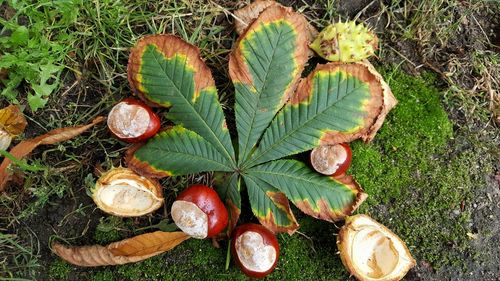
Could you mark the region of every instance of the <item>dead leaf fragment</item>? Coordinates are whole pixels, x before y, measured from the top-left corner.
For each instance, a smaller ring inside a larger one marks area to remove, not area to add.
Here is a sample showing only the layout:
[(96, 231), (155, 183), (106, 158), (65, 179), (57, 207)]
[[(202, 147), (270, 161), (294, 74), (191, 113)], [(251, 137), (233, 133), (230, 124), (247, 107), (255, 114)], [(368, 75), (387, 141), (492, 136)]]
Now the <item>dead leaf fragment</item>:
[(9, 105), (9, 106), (0, 110), (0, 130), (2, 130), (14, 137), (20, 135), (25, 129), (27, 125), (26, 119), (21, 111), (17, 106), (13, 105)]
[(52, 244), (52, 248), (53, 252), (66, 261), (77, 266), (90, 267), (112, 265), (119, 265), (143, 260), (156, 255), (160, 254), (173, 248), (189, 238), (184, 232), (166, 232), (158, 231), (156, 232), (144, 234), (120, 241), (112, 243), (107, 246), (96, 245), (76, 247), (67, 246), (57, 243)]
[(276, 224), (276, 219), (271, 211), (267, 216), (262, 218), (258, 217), (260, 223), (270, 230), (274, 233), (287, 233), (291, 236), (299, 229), (299, 225), (292, 211), (288, 200), (285, 194), (281, 192), (277, 192), (267, 191), (266, 194), (276, 206), (278, 208), (286, 215), (290, 225), (285, 226)]
[[(99, 116), (94, 119), (90, 124), (72, 127), (60, 128), (51, 131), (43, 135), (23, 141), (14, 147), (9, 151), (11, 155), (20, 160), (28, 155), (39, 145), (49, 145), (54, 144), (71, 139), (81, 134), (95, 125), (105, 120), (105, 117)], [(4, 191), (6, 185), (10, 180), (12, 175), (8, 169), (8, 168), (11, 163), (10, 159), (5, 158), (0, 166), (0, 192)]]

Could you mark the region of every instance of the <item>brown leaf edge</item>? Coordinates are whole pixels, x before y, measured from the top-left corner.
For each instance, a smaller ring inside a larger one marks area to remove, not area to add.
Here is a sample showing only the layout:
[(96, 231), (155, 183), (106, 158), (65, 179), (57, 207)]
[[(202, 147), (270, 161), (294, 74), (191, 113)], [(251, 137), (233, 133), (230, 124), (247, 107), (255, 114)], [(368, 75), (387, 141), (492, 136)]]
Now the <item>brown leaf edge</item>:
[[(9, 151), (11, 155), (20, 160), (28, 155), (39, 145), (49, 145), (54, 144), (71, 139), (81, 134), (95, 125), (104, 121), (105, 117), (100, 116), (95, 118), (92, 122), (86, 125), (71, 127), (60, 128), (50, 131), (45, 134), (31, 139), (25, 140), (15, 146)], [(0, 192), (4, 191), (8, 182), (11, 180), (12, 174), (8, 169), (8, 168), (11, 163), (10, 159), (5, 158), (0, 166)]]
[(345, 173), (332, 178), (341, 183), (346, 185), (352, 190), (353, 190), (356, 195), (355, 203), (348, 207), (343, 210), (344, 216), (340, 219), (343, 219), (348, 216), (352, 215), (353, 212), (357, 210), (362, 203), (368, 198), (368, 194), (364, 192), (364, 191), (354, 178), (354, 177)]
[(66, 261), (77, 266), (90, 267), (112, 265), (118, 265), (140, 261), (167, 251), (173, 248), (189, 238), (184, 232), (167, 232), (158, 231), (140, 235), (120, 241), (112, 243), (106, 246), (97, 245), (76, 247), (70, 246), (66, 246), (56, 242), (52, 244), (52, 251), (57, 255)]
[(143, 91), (141, 91), (141, 82), (139, 77), (138, 77), (142, 62), (141, 62), (144, 51), (147, 46), (152, 45), (156, 47), (158, 51), (162, 53), (165, 57), (170, 58), (178, 54), (185, 55), (191, 68), (195, 70), (194, 78), (195, 82), (194, 85), (195, 97), (199, 94), (201, 90), (210, 87), (216, 87), (210, 70), (201, 57), (199, 48), (185, 41), (181, 38), (172, 34), (159, 34), (157, 35), (150, 35), (142, 37), (131, 50), (129, 56), (127, 68), (127, 77), (131, 88), (139, 97), (142, 100), (150, 106), (159, 107), (169, 107), (167, 106), (158, 104), (148, 99)]
[[(271, 6), (279, 6), (287, 9), (293, 11), (292, 7), (286, 7), (274, 1), (258, 0), (234, 12), (235, 21), (234, 23), (236, 32), (240, 35), (252, 24), (254, 20), (258, 18), (261, 13), (266, 9)], [(316, 28), (307, 21), (307, 26), (306, 26), (308, 33), (307, 40), (310, 44), (314, 39), (319, 33)], [(311, 57), (315, 54), (309, 49), (309, 57)]]
[(238, 40), (234, 45), (233, 49), (230, 55), (229, 64), (229, 74), (232, 81), (238, 81), (249, 85), (253, 85), (253, 79), (248, 68), (248, 66), (245, 62), (243, 52), (240, 43), (248, 37), (247, 35), (254, 31), (259, 29), (261, 24), (271, 22), (278, 20), (283, 20), (289, 22), (293, 27), (297, 35), (296, 41), (297, 49), (295, 50), (294, 57), (297, 65), (299, 66), (290, 84), (283, 94), (282, 103), (283, 104), (287, 101), (294, 92), (298, 83), (301, 74), (308, 59), (307, 52), (309, 49), (307, 39), (307, 32), (306, 28), (307, 20), (300, 14), (295, 12), (290, 8), (279, 5), (271, 5), (262, 12), (254, 22), (247, 28), (243, 34), (239, 36)]
[(319, 212), (314, 210), (311, 205), (307, 200), (294, 202), (295, 204), (302, 212), (315, 218), (331, 222), (339, 221), (344, 219), (351, 214), (365, 201), (368, 196), (354, 179), (352, 176), (342, 175), (338, 177), (331, 177), (333, 180), (345, 185), (352, 190), (356, 197), (352, 204), (347, 206), (341, 210), (333, 210), (329, 208), (329, 204), (323, 199), (316, 203), (319, 207)]
[(157, 179), (167, 177), (172, 175), (166, 172), (154, 169), (153, 167), (146, 162), (141, 161), (134, 157), (135, 152), (142, 147), (146, 143), (139, 143), (133, 145), (127, 149), (125, 153), (124, 160), (128, 168), (132, 170), (136, 173), (142, 176), (150, 178), (155, 178)]
[(382, 76), (374, 67), (368, 60), (365, 60), (360, 63), (368, 68), (369, 72), (373, 74), (376, 80), (380, 83), (382, 87), (383, 99), (383, 104), (381, 110), (374, 123), (369, 130), (368, 134), (364, 135), (362, 138), (364, 142), (371, 142), (382, 125), (386, 117), (390, 110), (396, 106), (398, 102), (391, 90), (389, 86), (385, 81)]
[(258, 217), (260, 223), (274, 233), (287, 233), (291, 236), (297, 231), (300, 226), (297, 221), (290, 207), (289, 201), (284, 193), (278, 192), (267, 191), (266, 194), (274, 203), (277, 207), (287, 214), (287, 216), (291, 224), (287, 226), (278, 226), (275, 222), (274, 216), (272, 212), (268, 212), (267, 216), (263, 218)]

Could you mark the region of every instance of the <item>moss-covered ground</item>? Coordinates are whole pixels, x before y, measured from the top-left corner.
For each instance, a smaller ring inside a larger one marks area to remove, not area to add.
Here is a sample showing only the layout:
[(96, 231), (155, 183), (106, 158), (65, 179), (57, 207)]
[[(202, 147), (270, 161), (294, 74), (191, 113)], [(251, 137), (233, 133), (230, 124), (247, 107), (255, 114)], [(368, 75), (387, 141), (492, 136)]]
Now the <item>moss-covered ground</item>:
[[(370, 196), (357, 212), (369, 214), (396, 232), (408, 245), (412, 253), (418, 261), (423, 261), (436, 270), (444, 266), (451, 266), (460, 271), (467, 271), (466, 264), (461, 260), (470, 248), (471, 220), (471, 208), (464, 208), (464, 203), (469, 201), (474, 187), (484, 184), (479, 175), (486, 171), (479, 171), (476, 163), (481, 156), (470, 151), (450, 151), (450, 143), (453, 139), (453, 126), (444, 108), (439, 90), (435, 86), (435, 76), (426, 73), (421, 77), (413, 77), (396, 70), (386, 69), (384, 73), (399, 103), (389, 116), (373, 143), (367, 144), (360, 142), (352, 143), (353, 163), (350, 171)], [(49, 273), (53, 280), (73, 279), (78, 275), (92, 280), (246, 280), (244, 276), (231, 264), (229, 270), (225, 270), (227, 244), (223, 243), (219, 249), (213, 247), (209, 241), (190, 240), (170, 252), (135, 264), (88, 270), (83, 270), (70, 266), (63, 266), (58, 259), (51, 265)], [(287, 235), (279, 235), (282, 254), (277, 269), (266, 279), (271, 280), (346, 280), (348, 276), (341, 263), (336, 246), (336, 234), (341, 224), (335, 225), (302, 216), (299, 220), (301, 225), (300, 232), (291, 237)], [(98, 227), (95, 238), (99, 243), (106, 243), (120, 238), (120, 231)]]

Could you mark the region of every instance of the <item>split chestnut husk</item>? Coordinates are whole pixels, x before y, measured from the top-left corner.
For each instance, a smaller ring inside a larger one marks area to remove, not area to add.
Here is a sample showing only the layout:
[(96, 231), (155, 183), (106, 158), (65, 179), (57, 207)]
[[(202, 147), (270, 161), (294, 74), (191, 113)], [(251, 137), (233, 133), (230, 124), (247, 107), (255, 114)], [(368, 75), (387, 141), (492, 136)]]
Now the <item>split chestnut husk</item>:
[(411, 255), (405, 243), (395, 234), (387, 228), (366, 215), (355, 215), (346, 219), (346, 223), (341, 229), (337, 238), (337, 244), (342, 262), (349, 272), (359, 280), (364, 281), (390, 281), (401, 280), (411, 268), (415, 265), (415, 261)]
[(120, 168), (114, 168), (101, 176), (92, 190), (92, 197), (94, 201), (101, 210), (110, 214), (122, 217), (133, 217), (140, 216), (151, 213), (160, 207), (164, 202), (161, 186), (157, 182), (139, 175), (127, 168), (118, 167)]

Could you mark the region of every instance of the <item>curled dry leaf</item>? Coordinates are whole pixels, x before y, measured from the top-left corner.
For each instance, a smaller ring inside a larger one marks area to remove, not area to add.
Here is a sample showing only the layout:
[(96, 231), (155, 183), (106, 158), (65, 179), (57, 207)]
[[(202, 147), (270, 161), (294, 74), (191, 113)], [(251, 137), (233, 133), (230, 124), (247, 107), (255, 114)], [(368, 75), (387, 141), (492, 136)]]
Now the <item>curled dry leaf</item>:
[(136, 236), (135, 237), (112, 243), (107, 246), (102, 246), (98, 245), (75, 247), (67, 246), (55, 242), (52, 246), (53, 252), (66, 261), (75, 265), (89, 267), (112, 265), (117, 265), (140, 261), (153, 256), (160, 254), (173, 248), (189, 238), (184, 232), (166, 232), (159, 231)]
[[(105, 118), (101, 116), (95, 118), (92, 122), (86, 125), (77, 126), (73, 127), (59, 128), (37, 137), (23, 141), (10, 150), (10, 154), (16, 158), (21, 159), (28, 155), (39, 145), (49, 145), (54, 144), (71, 139), (81, 134), (95, 125), (102, 122)], [(8, 168), (11, 163), (10, 159), (5, 158), (0, 166), (0, 192), (6, 188), (6, 184), (10, 181), (12, 175), (8, 169)]]
[(52, 246), (53, 252), (66, 261), (72, 264), (85, 267), (90, 267), (112, 265), (119, 265), (139, 261), (160, 253), (155, 253), (145, 256), (116, 256), (106, 247), (98, 245), (77, 247), (65, 246), (55, 242)]
[(23, 114), (17, 106), (13, 105), (9, 105), (9, 106), (0, 110), (0, 149), (5, 150), (8, 148), (11, 142), (14, 137), (20, 135), (25, 129), (27, 122)]

